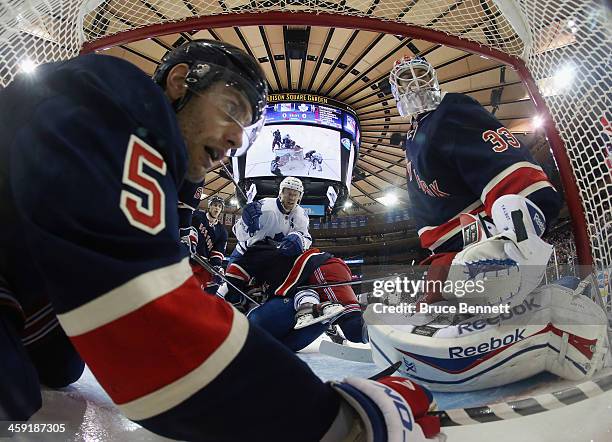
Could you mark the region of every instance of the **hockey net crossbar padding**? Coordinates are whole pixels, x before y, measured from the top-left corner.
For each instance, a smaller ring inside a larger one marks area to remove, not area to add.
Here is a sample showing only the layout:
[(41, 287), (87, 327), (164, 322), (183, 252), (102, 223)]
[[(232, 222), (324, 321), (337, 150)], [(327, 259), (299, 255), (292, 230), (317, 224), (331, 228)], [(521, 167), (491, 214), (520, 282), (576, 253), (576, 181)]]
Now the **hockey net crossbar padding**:
[(603, 270), (612, 269), (612, 220), (610, 216), (612, 199), (610, 101), (610, 11), (604, 0), (260, 0), (227, 0), (223, 2), (192, 0), (0, 0), (0, 84), (7, 85), (29, 58), (34, 64), (70, 58), (82, 52), (161, 35), (207, 28), (270, 24), (325, 26), (369, 30), (422, 39), (490, 57), (512, 66), (519, 74), (531, 95), (543, 124), (561, 174), (567, 201), (572, 216), (579, 263)]

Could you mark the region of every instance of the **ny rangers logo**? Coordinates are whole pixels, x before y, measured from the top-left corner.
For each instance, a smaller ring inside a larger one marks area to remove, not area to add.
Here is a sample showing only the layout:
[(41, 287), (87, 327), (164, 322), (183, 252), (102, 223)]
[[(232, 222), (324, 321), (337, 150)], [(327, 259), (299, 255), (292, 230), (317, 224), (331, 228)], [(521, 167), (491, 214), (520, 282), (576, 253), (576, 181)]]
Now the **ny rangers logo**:
[(429, 184), (425, 180), (421, 179), (416, 169), (412, 167), (412, 163), (410, 160), (406, 165), (409, 183), (415, 180), (418, 187), (422, 192), (430, 196), (436, 197), (440, 197), (445, 198), (451, 195), (439, 189), (439, 186), (436, 179)]

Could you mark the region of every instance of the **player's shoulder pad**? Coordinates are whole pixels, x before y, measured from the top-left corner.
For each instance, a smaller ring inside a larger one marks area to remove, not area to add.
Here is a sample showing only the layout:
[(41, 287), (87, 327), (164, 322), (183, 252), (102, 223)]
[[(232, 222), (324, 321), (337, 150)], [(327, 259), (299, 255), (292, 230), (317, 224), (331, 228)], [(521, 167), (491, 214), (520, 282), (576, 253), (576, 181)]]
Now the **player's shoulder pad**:
[(439, 117), (442, 114), (449, 114), (459, 118), (464, 117), (471, 118), (469, 117), (475, 112), (486, 111), (478, 101), (468, 95), (457, 93), (446, 93), (436, 112)]
[(262, 212), (273, 212), (278, 210), (277, 204), (276, 202), (277, 198), (273, 197), (268, 197), (258, 200), (261, 204), (261, 208)]
[(154, 145), (158, 150), (186, 156), (184, 144), (172, 105), (162, 89), (143, 71), (131, 63), (117, 57), (95, 54), (86, 54), (48, 68), (52, 71), (49, 79), (52, 88), (67, 96), (73, 96), (77, 102), (91, 102), (102, 112), (112, 112), (130, 120), (134, 126), (142, 128), (137, 135)]
[(309, 218), (308, 214), (304, 208), (302, 206), (298, 205), (296, 211), (297, 209), (297, 212), (300, 216), (305, 218)]
[(479, 102), (473, 98), (468, 95), (459, 93), (445, 93), (443, 100), (440, 105), (472, 105), (481, 106)]
[(489, 112), (476, 100), (468, 95), (457, 93), (447, 93), (435, 113), (437, 121), (444, 121), (445, 125), (451, 125), (460, 130), (472, 128), (477, 130), (483, 128), (497, 127), (501, 125), (490, 112)]
[(206, 212), (205, 212), (200, 209), (196, 209), (193, 211), (192, 218), (193, 219), (206, 219)]

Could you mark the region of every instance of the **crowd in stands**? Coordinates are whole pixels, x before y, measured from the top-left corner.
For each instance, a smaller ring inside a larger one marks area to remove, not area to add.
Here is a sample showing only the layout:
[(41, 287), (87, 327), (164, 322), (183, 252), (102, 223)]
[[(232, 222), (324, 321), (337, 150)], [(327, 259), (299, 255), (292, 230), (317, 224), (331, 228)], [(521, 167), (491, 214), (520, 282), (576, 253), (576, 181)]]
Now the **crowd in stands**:
[(560, 225), (559, 225), (546, 235), (544, 239), (555, 247), (556, 258), (559, 265), (566, 264), (571, 264), (575, 261), (576, 251), (574, 239), (570, 222), (566, 222)]

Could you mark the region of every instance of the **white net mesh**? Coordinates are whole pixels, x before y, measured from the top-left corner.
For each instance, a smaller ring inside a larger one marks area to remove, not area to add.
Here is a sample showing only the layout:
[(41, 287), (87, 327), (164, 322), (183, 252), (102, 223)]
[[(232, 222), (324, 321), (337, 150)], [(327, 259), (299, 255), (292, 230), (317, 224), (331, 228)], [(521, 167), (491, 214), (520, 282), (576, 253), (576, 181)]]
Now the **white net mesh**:
[[(119, 33), (150, 25), (177, 22), (191, 18), (242, 13), (289, 12), (326, 13), (374, 18), (382, 20), (413, 25), (460, 37), (523, 59), (537, 83), (564, 143), (581, 200), (594, 263), (600, 269), (612, 269), (612, 224), (610, 204), (612, 200), (611, 160), (610, 94), (610, 10), (604, 0), (313, 0), (229, 0), (222, 1), (135, 0), (0, 0), (0, 84), (7, 85), (20, 69), (27, 67), (28, 60), (36, 64), (75, 56), (85, 42), (90, 42)], [(563, 83), (572, 84), (564, 89)]]

